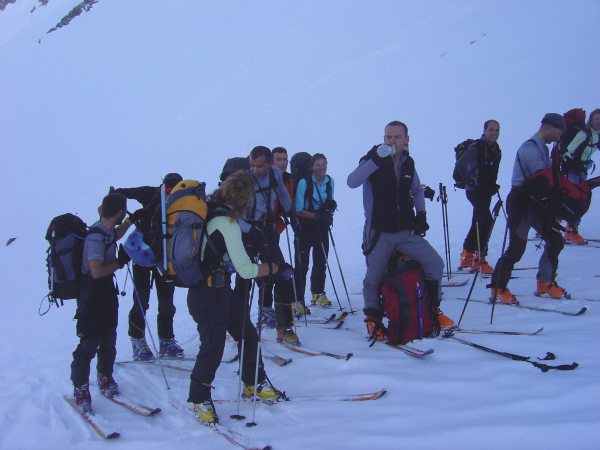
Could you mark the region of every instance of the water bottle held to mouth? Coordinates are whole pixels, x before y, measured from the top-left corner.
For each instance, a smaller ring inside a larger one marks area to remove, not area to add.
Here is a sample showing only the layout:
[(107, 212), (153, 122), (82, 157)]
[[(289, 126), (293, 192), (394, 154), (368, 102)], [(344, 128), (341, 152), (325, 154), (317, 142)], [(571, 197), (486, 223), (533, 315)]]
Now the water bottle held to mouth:
[(390, 156), (393, 156), (396, 152), (396, 148), (392, 145), (386, 144), (382, 144), (377, 147), (377, 152), (378, 156), (382, 158)]

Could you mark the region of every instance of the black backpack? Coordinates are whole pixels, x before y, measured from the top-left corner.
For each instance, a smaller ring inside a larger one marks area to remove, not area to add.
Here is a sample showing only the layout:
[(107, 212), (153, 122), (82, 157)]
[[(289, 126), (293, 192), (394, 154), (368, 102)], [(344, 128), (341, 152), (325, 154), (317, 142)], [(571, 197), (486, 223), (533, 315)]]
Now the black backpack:
[(249, 161), (248, 157), (235, 157), (227, 159), (224, 165), (222, 171), (220, 175), (220, 181), (223, 182), (230, 175), (234, 173), (239, 170), (247, 170), (250, 168)]
[(476, 139), (468, 139), (458, 144), (454, 149), (455, 153), (455, 164), (452, 176), (455, 182), (455, 187), (461, 189), (465, 189), (466, 182), (462, 177), (458, 169), (457, 168), (456, 164), (471, 144), (477, 141)]
[(52, 218), (45, 237), (50, 245), (47, 251), (46, 264), (47, 262), (49, 292), (47, 298), (58, 306), (58, 300), (62, 301), (77, 298), (81, 287), (81, 270), (84, 241), (88, 234), (95, 233), (107, 236), (102, 230), (96, 227), (89, 228), (78, 216), (69, 213)]
[(297, 186), (299, 180), (305, 178), (309, 177), (312, 173), (310, 162), (312, 157), (309, 153), (305, 152), (297, 152), (291, 157), (290, 164), (291, 175), (294, 186)]

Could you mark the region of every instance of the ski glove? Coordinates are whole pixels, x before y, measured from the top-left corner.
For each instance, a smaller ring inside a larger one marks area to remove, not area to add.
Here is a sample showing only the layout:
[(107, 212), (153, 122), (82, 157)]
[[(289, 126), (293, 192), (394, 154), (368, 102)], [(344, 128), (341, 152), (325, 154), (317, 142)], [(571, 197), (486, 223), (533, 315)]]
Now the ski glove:
[(314, 212), (315, 216), (315, 219), (317, 222), (326, 224), (327, 226), (331, 226), (333, 222), (333, 212), (321, 209)]
[(333, 213), (336, 209), (337, 211), (337, 203), (336, 201), (332, 199), (327, 199), (323, 204), (323, 209), (329, 211)]
[(426, 211), (419, 211), (416, 215), (413, 225), (413, 229), (414, 233), (421, 236), (425, 236), (428, 229), (430, 228), (427, 222), (426, 215)]
[(369, 152), (371, 154), (371, 158), (375, 164), (379, 167), (381, 167), (387, 157), (392, 156), (395, 152), (395, 147), (390, 145), (382, 144), (374, 148)]
[(294, 273), (294, 271), (291, 265), (287, 263), (283, 262), (278, 264), (278, 270), (275, 276), (282, 280), (287, 281), (291, 279)]
[(132, 213), (129, 216), (129, 218), (132, 223), (137, 224), (144, 218), (145, 212), (144, 208), (141, 208)]
[(122, 243), (119, 246), (117, 260), (120, 266), (120, 268), (123, 268), (127, 263), (131, 261), (130, 257), (125, 250), (125, 249)]
[(424, 197), (430, 200), (432, 202), (435, 195), (435, 190), (428, 186), (425, 186), (424, 189)]

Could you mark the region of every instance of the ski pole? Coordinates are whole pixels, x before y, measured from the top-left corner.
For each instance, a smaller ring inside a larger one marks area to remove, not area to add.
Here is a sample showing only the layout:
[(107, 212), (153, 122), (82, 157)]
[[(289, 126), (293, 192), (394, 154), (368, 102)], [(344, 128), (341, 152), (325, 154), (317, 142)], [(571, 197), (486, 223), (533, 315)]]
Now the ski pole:
[(334, 292), (336, 299), (337, 300), (340, 312), (344, 311), (342, 306), (341, 308), (341, 303), (337, 292), (328, 261), (328, 258), (327, 253), (324, 246), (322, 235), (317, 225), (317, 231), (320, 244), (325, 260), (325, 263)]
[(147, 330), (151, 340), (152, 346), (155, 352), (158, 356), (157, 361), (162, 373), (166, 386), (167, 390), (170, 390), (170, 388), (166, 375), (164, 368), (160, 360), (160, 354), (156, 347), (152, 332), (147, 321), (146, 314), (141, 302), (136, 284), (134, 279), (131, 273), (130, 265), (131, 264), (127, 263), (127, 271), (131, 279), (134, 293), (134, 297), (141, 312), (144, 320), (146, 330)]
[[(291, 248), (288, 228), (286, 223), (286, 225), (285, 229), (288, 251), (289, 258), (290, 262), (290, 265), (292, 265), (292, 261)], [(292, 281), (294, 293), (294, 299), (296, 303), (297, 306), (298, 304), (298, 296), (296, 287), (295, 274), (295, 268), (296, 267), (292, 266), (292, 269), (294, 269), (294, 274), (292, 277)], [(308, 326), (306, 310), (304, 311), (305, 325), (306, 326)], [(305, 307), (304, 303), (302, 307)], [(292, 312), (292, 316), (294, 315)]]
[[(258, 325), (258, 336), (256, 352), (255, 368), (253, 400), (252, 422), (245, 423), (247, 427), (253, 427), (257, 425), (255, 420), (256, 408), (258, 385), (258, 377), (261, 347), (262, 323), (262, 314), (259, 314)], [(262, 307), (264, 302), (264, 290), (259, 290), (259, 312)]]
[[(458, 323), (457, 327), (459, 327), (465, 312), (468, 304), (471, 298), (475, 283), (480, 272), (481, 260), (481, 253), (479, 249), (479, 259), (480, 257), (478, 268), (475, 272), (470, 288), (469, 292), (467, 296), (465, 304), (463, 307)], [(479, 222), (480, 221), (476, 220), (476, 225), (477, 239), (478, 247), (480, 250), (479, 229)]]
[(447, 280), (450, 281), (451, 277), (451, 266), (450, 255), (449, 242), (448, 229), (446, 207), (447, 199), (445, 187), (440, 181), (439, 186), (439, 194), (437, 200), (440, 201), (442, 211), (443, 229), (444, 237), (445, 257)]
[[(253, 301), (254, 292), (254, 288), (256, 284), (254, 280), (252, 282), (252, 286), (251, 291), (246, 284), (250, 281), (245, 279), (244, 295), (243, 315), (241, 344), (238, 350), (240, 354), (238, 372), (238, 385), (237, 408), (237, 413), (230, 416), (232, 419), (239, 420), (245, 419), (245, 416), (240, 415), (241, 394), (242, 378), (241, 380), (244, 361), (246, 323), (250, 320), (249, 316), (249, 312), (251, 309), (251, 305)], [(259, 310), (259, 315), (263, 314)]]
[(121, 296), (124, 297), (126, 296), (126, 288), (129, 276), (129, 272), (126, 272), (125, 280), (124, 284), (123, 289), (120, 293)]
[[(493, 323), (493, 319), (495, 307), (495, 305), (497, 297), (497, 292), (498, 288), (493, 286), (494, 290), (494, 294), (492, 300), (492, 306), (490, 320), (490, 324), (492, 324)], [(508, 220), (506, 223), (503, 242), (502, 250), (501, 255), (503, 256), (504, 254), (507, 238), (509, 226), (508, 225)]]
[(351, 304), (349, 295), (343, 272), (341, 266), (339, 258), (332, 231), (330, 227), (328, 227), (329, 236), (330, 236), (339, 269), (342, 281), (346, 295), (350, 309), (350, 313), (353, 314), (356, 312), (353, 308)]

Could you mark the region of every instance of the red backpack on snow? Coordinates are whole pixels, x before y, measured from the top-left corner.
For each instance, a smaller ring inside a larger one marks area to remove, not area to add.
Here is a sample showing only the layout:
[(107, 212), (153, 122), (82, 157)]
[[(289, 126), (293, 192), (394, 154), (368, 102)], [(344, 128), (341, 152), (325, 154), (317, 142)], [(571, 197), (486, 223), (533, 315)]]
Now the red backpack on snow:
[(397, 257), (392, 257), (390, 266), (381, 286), (381, 294), (385, 312), (388, 322), (386, 337), (391, 345), (404, 344), (416, 339), (439, 335), (439, 325), (436, 313), (432, 305), (431, 296), (425, 285), (423, 269), (421, 263), (401, 255)]

